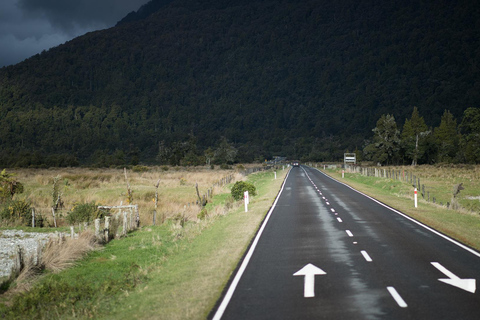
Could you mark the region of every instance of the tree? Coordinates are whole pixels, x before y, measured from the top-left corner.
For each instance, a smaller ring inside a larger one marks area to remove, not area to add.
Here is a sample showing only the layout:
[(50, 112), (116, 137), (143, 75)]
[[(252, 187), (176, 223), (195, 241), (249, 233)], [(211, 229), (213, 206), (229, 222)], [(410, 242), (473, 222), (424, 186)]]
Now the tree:
[(222, 137), (220, 142), (214, 154), (214, 160), (215, 164), (232, 164), (234, 161), (236, 157), (237, 153), (237, 149), (230, 145), (225, 137)]
[(457, 156), (459, 149), (460, 134), (458, 133), (457, 126), (457, 121), (449, 111), (445, 110), (440, 123), (439, 127), (435, 128), (434, 131), (435, 144), (436, 144), (438, 148), (437, 157), (437, 162), (452, 162)]
[(472, 163), (476, 163), (480, 162), (480, 108), (469, 108), (464, 111), (464, 116), (460, 128), (463, 134), (463, 138), (462, 145), (463, 143), (464, 156), (466, 161)]
[(398, 129), (393, 115), (388, 114), (382, 116), (377, 122), (376, 127), (372, 130), (374, 133), (373, 142), (365, 147), (364, 154), (367, 159), (383, 164), (392, 164), (398, 155), (400, 140), (400, 133)]
[(414, 107), (412, 114), (411, 119), (406, 119), (402, 132), (401, 138), (403, 150), (408, 158), (412, 159), (412, 164), (413, 166), (417, 165), (418, 161), (423, 155), (425, 152), (425, 137), (431, 133), (428, 128), (424, 121), (423, 117), (420, 117), (417, 107)]

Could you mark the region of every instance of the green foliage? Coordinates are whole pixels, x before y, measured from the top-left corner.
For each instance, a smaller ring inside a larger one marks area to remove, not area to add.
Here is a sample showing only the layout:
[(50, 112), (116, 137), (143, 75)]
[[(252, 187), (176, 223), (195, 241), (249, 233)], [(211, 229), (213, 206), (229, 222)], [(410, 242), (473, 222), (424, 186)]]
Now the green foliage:
[(141, 173), (143, 172), (147, 172), (149, 171), (149, 167), (146, 166), (136, 165), (132, 167), (132, 171), (135, 172)]
[[(480, 106), (480, 74), (476, 68), (477, 37), (480, 6), (479, 1), (449, 2), (404, 2), (401, 6), (393, 1), (352, 1), (340, 7), (335, 1), (317, 1), (285, 2), (277, 4), (267, 1), (229, 1), (186, 2), (180, 6), (168, 6), (149, 16), (138, 13), (125, 20), (134, 19), (130, 23), (86, 35), (37, 55), (17, 65), (0, 69), (0, 163), (7, 167), (35, 167), (93, 165), (104, 167), (143, 163), (194, 165), (214, 162), (212, 152), (219, 151), (216, 163), (249, 162), (274, 155), (284, 155), (290, 158), (329, 161), (340, 161), (344, 151), (362, 145), (381, 114), (393, 113), (400, 122), (410, 116), (410, 106), (419, 105), (419, 111), (428, 111), (428, 126), (437, 126), (446, 107), (459, 122), (465, 108)], [(223, 135), (238, 152), (233, 158), (219, 149), (218, 138)], [(468, 161), (476, 161), (478, 147), (469, 136), (464, 146)], [(365, 24), (365, 12), (380, 12), (389, 14), (373, 14)], [(409, 140), (408, 161), (413, 157)], [(195, 136), (195, 146), (189, 142)]]
[(414, 107), (411, 118), (410, 119), (406, 119), (401, 136), (401, 144), (403, 148), (403, 151), (410, 161), (412, 159), (412, 165), (416, 165), (418, 161), (422, 157), (426, 150), (425, 144), (426, 138), (431, 132), (429, 131), (427, 126), (423, 118), (419, 114), (417, 107)]
[(24, 189), (23, 184), (13, 178), (16, 175), (8, 173), (3, 169), (0, 173), (0, 203), (11, 200), (15, 194), (23, 193)]
[(207, 209), (205, 208), (201, 208), (203, 209), (199, 212), (201, 213), (198, 213), (197, 218), (201, 220), (205, 219), (208, 215)]
[(96, 219), (100, 219), (104, 217), (104, 212), (98, 209), (98, 205), (94, 201), (89, 203), (76, 203), (69, 213), (67, 213), (66, 220), (70, 225), (73, 225), (84, 222), (90, 222)]
[[(32, 221), (32, 208), (30, 202), (23, 200), (9, 200), (0, 206), (0, 219), (8, 223), (16, 223), (18, 222), (26, 226), (30, 226)], [(40, 217), (37, 217), (36, 220), (40, 220)]]
[(248, 191), (250, 196), (255, 196), (256, 194), (256, 187), (252, 184), (247, 182), (241, 181), (237, 181), (234, 185), (231, 190), (231, 194), (234, 199), (238, 201), (239, 200), (243, 199), (245, 190), (246, 191)]
[(398, 129), (393, 115), (388, 114), (382, 116), (377, 122), (377, 126), (372, 131), (374, 132), (373, 143), (369, 145), (364, 149), (364, 153), (367, 159), (375, 161), (384, 164), (392, 164), (397, 156), (400, 148), (400, 132)]
[(444, 162), (448, 163), (460, 160), (458, 153), (460, 146), (461, 135), (458, 132), (457, 126), (457, 122), (451, 113), (447, 110), (445, 110), (440, 123), (439, 127), (435, 128), (434, 132), (434, 136), (436, 141), (436, 145), (438, 149), (437, 156), (437, 162)]

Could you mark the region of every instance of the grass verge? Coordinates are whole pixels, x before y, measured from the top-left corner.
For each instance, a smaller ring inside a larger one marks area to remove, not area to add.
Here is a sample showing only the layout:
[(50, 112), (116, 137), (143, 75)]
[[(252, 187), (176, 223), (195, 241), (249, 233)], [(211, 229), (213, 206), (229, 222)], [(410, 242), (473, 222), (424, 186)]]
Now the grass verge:
[[(368, 177), (357, 173), (346, 173), (343, 179), (341, 171), (326, 169), (326, 173), (336, 179), (351, 186), (356, 189), (398, 210), (423, 223), (467, 245), (475, 249), (480, 251), (480, 215), (471, 212), (450, 210), (443, 206), (426, 201), (419, 197), (417, 209), (414, 207), (413, 192), (413, 187), (406, 183), (395, 180), (383, 178)], [(439, 188), (450, 190), (450, 185), (441, 186), (439, 183)]]
[(251, 199), (248, 213), (243, 212), (243, 207), (239, 203), (233, 204), (224, 194), (217, 195), (207, 209), (212, 211), (219, 207), (230, 206), (228, 214), (214, 216), (209, 214), (205, 220), (188, 222), (182, 227), (174, 220), (160, 226), (145, 227), (138, 231), (130, 234), (124, 239), (112, 241), (102, 250), (92, 252), (74, 267), (56, 274), (45, 274), (39, 282), (28, 292), (11, 297), (3, 297), (0, 301), (0, 317), (15, 319), (35, 318), (40, 319), (86, 318), (107, 319), (204, 319), (213, 307), (241, 257), (244, 253), (275, 197), (286, 174), (286, 170), (278, 172), (276, 181), (273, 172), (264, 172), (250, 175), (248, 180), (256, 185), (258, 195)]

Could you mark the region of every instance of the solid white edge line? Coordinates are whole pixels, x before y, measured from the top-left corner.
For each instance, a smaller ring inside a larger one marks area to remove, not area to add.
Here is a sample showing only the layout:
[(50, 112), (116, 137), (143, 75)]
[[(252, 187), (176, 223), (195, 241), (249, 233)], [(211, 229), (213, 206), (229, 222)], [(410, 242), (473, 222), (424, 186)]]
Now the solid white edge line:
[(361, 253), (367, 262), (371, 262), (373, 261), (369, 255), (365, 250), (362, 250)]
[(401, 296), (398, 293), (394, 287), (389, 286), (387, 289), (393, 298), (397, 303), (400, 307), (405, 308), (408, 306)]
[(212, 320), (220, 320), (224, 313), (241, 278), (252, 256), (258, 242), (272, 213), (275, 208), (279, 198), (283, 191), (288, 177), (290, 172), (289, 170), (283, 182), (282, 187), (276, 198), (256, 236), (251, 246), (235, 276), (229, 288), (215, 314)]
[(364, 196), (375, 202), (405, 218), (432, 232), (433, 233), (445, 239), (467, 251), (473, 254), (478, 257), (480, 257), (480, 253), (447, 236), (436, 230), (418, 221), (399, 211), (363, 193), (344, 183), (322, 172), (319, 169), (313, 168), (312, 169), (316, 170), (328, 178), (337, 182)]

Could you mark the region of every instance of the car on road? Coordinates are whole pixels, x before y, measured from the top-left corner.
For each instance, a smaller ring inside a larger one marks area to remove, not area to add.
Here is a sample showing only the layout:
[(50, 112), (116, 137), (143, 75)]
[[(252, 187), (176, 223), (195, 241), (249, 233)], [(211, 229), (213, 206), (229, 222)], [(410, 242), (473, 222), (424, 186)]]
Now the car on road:
[(292, 164), (293, 167), (298, 167), (299, 166), (299, 162), (297, 161), (293, 161)]

